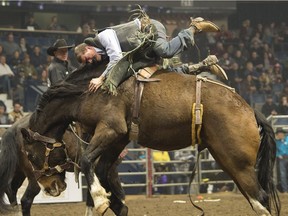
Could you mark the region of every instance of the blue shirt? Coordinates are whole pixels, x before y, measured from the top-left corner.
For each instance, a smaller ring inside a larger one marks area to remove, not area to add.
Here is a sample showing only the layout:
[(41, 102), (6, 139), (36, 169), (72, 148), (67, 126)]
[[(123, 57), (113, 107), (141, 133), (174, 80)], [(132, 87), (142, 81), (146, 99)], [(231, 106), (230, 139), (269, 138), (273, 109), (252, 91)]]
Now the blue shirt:
[(282, 140), (277, 140), (276, 138), (276, 144), (277, 148), (276, 155), (277, 157), (286, 155), (287, 157), (288, 155), (288, 138), (286, 135), (285, 138)]

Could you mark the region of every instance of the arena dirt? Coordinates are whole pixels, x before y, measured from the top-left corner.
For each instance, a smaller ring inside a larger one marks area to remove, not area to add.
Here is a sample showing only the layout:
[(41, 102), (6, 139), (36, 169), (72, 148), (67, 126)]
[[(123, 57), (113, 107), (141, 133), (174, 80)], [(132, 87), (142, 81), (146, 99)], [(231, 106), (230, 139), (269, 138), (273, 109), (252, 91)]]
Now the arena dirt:
[[(163, 195), (151, 198), (147, 198), (144, 196), (130, 196), (132, 195), (126, 197), (126, 202), (129, 208), (129, 216), (189, 216), (187, 215), (195, 216), (201, 213), (192, 206), (187, 195)], [(248, 203), (240, 193), (226, 192), (221, 193), (207, 194), (202, 194), (204, 201), (199, 202), (195, 195), (192, 196), (193, 200), (197, 200), (197, 204), (203, 208), (206, 216), (255, 216), (255, 214)], [(46, 204), (34, 204), (32, 208), (32, 216), (78, 216), (85, 215), (85, 202), (79, 203)], [(288, 215), (288, 193), (284, 194), (279, 194), (282, 205), (281, 215)], [(109, 209), (105, 216), (112, 216), (114, 215)]]

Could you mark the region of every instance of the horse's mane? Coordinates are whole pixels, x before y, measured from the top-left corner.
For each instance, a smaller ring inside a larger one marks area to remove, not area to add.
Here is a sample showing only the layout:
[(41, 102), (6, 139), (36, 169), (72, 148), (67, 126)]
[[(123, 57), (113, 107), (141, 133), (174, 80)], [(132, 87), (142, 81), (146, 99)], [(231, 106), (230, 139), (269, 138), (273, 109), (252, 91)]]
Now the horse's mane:
[(90, 81), (92, 78), (99, 77), (105, 69), (106, 65), (109, 62), (105, 61), (102, 61), (102, 62), (96, 65), (97, 64), (86, 64), (75, 70), (61, 83), (63, 84), (68, 83), (77, 85), (78, 86), (87, 85)]
[(52, 99), (59, 98), (64, 98), (68, 96), (70, 97), (74, 96), (78, 96), (83, 94), (87, 91), (89, 83), (92, 78), (99, 77), (105, 69), (106, 63), (107, 62), (103, 62), (99, 65), (89, 64), (87, 64), (79, 68), (74, 71), (64, 80), (52, 86), (45, 92), (44, 92), (39, 101), (37, 106), (36, 111), (41, 111)]

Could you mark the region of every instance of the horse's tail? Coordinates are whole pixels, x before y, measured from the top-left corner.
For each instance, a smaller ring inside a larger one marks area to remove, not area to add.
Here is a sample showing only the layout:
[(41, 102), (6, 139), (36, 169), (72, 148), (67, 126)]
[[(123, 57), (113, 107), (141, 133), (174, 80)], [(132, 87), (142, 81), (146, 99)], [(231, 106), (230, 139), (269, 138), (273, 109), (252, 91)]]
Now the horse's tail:
[(281, 207), (279, 198), (276, 187), (273, 181), (273, 172), (276, 156), (276, 148), (275, 135), (273, 130), (271, 126), (267, 121), (263, 114), (255, 110), (255, 115), (257, 123), (261, 128), (260, 134), (261, 136), (261, 142), (257, 157), (258, 180), (261, 186), (269, 196), (267, 204), (268, 204), (268, 208), (271, 212), (271, 201), (274, 206), (276, 213), (276, 215), (280, 215), (280, 211)]
[(10, 186), (10, 184), (14, 176), (15, 171), (18, 163), (18, 148), (17, 143), (15, 139), (15, 135), (11, 127), (3, 134), (2, 139), (0, 145), (0, 214), (3, 213), (7, 212), (10, 208), (9, 206), (5, 204), (5, 200), (4, 197), (5, 193)]

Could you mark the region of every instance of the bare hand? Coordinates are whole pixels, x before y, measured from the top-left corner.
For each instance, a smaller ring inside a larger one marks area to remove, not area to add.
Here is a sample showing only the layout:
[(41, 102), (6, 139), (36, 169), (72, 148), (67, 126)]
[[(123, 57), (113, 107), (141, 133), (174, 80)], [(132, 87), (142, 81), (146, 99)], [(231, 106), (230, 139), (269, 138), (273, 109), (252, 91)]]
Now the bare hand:
[(89, 91), (92, 92), (96, 92), (98, 88), (102, 85), (104, 81), (104, 77), (100, 76), (99, 78), (93, 78), (90, 82), (89, 87)]

